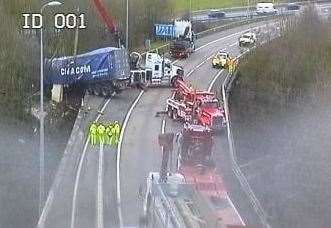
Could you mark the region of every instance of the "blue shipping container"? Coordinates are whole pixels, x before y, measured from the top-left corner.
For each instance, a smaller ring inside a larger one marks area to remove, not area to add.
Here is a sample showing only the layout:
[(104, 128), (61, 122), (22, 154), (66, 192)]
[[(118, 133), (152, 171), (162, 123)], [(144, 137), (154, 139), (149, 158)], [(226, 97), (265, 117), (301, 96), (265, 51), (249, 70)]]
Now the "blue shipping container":
[(99, 49), (83, 54), (75, 56), (70, 56), (51, 59), (46, 61), (46, 84), (66, 84), (68, 85), (78, 83), (85, 83), (114, 80), (123, 80), (128, 78), (130, 74), (130, 70), (127, 53), (125, 49), (111, 47)]

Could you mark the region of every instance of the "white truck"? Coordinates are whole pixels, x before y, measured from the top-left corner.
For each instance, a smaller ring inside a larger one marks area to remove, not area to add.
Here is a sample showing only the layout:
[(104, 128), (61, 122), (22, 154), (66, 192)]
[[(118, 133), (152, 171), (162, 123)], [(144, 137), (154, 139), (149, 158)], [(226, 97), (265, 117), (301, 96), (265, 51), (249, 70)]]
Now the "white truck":
[(196, 38), (194, 33), (192, 29), (192, 24), (190, 21), (182, 20), (176, 20), (175, 22), (174, 20), (175, 34), (175, 40), (171, 42), (170, 46), (170, 50), (169, 52), (172, 57), (177, 59), (181, 58), (185, 58), (189, 57), (190, 54), (194, 52), (195, 48), (195, 40)]
[(256, 12), (258, 15), (269, 14), (277, 14), (278, 10), (276, 9), (275, 8), (273, 3), (257, 3), (256, 8)]
[(174, 64), (168, 59), (156, 53), (146, 53), (145, 61), (145, 65), (142, 67), (140, 64), (141, 56), (137, 53), (132, 53), (138, 56), (139, 59), (133, 68), (131, 65), (131, 84), (140, 83), (148, 87), (155, 86), (173, 86), (174, 82), (178, 79), (183, 79), (184, 73), (183, 68)]

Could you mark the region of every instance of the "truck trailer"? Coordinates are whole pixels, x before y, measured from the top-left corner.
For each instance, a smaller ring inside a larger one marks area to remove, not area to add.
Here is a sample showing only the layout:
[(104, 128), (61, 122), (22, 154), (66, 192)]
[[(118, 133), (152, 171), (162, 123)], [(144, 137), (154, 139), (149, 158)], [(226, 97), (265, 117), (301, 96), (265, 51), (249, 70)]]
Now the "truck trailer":
[(69, 56), (51, 59), (47, 60), (46, 65), (46, 83), (49, 85), (69, 85), (79, 84), (85, 87), (89, 92), (99, 96), (99, 95), (108, 96), (128, 86), (130, 78), (130, 69), (128, 60), (128, 56), (125, 49), (110, 47), (99, 49), (86, 53), (75, 56)]

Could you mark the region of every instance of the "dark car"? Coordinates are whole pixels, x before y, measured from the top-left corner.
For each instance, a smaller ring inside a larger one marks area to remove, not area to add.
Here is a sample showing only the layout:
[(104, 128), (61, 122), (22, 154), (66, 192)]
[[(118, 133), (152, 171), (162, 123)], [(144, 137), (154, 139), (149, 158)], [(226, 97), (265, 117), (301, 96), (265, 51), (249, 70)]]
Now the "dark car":
[(210, 10), (209, 14), (207, 15), (211, 18), (224, 18), (225, 16), (225, 12), (223, 12), (219, 10)]
[(299, 10), (300, 9), (300, 5), (293, 3), (289, 3), (287, 6), (287, 10)]

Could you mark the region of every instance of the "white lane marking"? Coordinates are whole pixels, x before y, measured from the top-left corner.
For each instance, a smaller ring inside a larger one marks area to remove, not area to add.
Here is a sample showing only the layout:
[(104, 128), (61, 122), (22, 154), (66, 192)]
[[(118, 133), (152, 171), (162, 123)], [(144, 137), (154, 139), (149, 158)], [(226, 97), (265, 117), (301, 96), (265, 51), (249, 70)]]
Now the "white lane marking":
[(212, 41), (204, 45), (203, 45), (196, 49), (196, 51), (197, 51), (207, 46), (209, 46), (209, 45), (220, 41), (226, 39), (237, 35), (240, 34), (244, 33), (250, 30), (251, 29), (248, 29), (235, 33), (232, 34), (218, 39)]
[(99, 154), (99, 158), (98, 177), (98, 181), (97, 200), (97, 226), (98, 228), (102, 228), (104, 227), (103, 212), (103, 166), (104, 152), (104, 148), (103, 144), (100, 145)]
[(231, 206), (235, 211), (241, 222), (242, 227), (243, 226), (247, 226), (246, 225), (242, 218), (237, 210), (237, 209), (234, 205), (228, 194), (226, 192), (226, 196), (231, 205)]
[(50, 207), (53, 202), (54, 197), (54, 193), (53, 190), (50, 190), (49, 195), (46, 202), (44, 209), (45, 210), (43, 210), (37, 225), (38, 228), (44, 228), (45, 221)]
[(165, 132), (166, 121), (164, 118), (162, 121), (161, 133), (164, 134)]
[(210, 92), (215, 83), (221, 74), (223, 73), (224, 69), (222, 69), (222, 71), (221, 69), (213, 79), (210, 84), (208, 88), (208, 92)]
[(120, 174), (120, 168), (121, 154), (122, 146), (125, 130), (133, 110), (137, 104), (144, 93), (142, 90), (132, 105), (127, 113), (124, 121), (122, 127), (121, 131), (118, 145), (117, 150), (117, 178), (116, 176), (117, 184), (117, 207), (119, 219), (119, 224), (120, 228), (124, 227), (123, 226), (123, 222), (121, 206), (121, 201)]
[(190, 76), (195, 70), (196, 69), (192, 69), (186, 76), (186, 78), (190, 77)]
[(74, 188), (74, 192), (72, 202), (71, 220), (71, 228), (74, 228), (75, 223), (76, 205), (76, 201), (78, 189), (78, 185), (81, 171), (83, 162), (84, 161), (87, 148), (87, 147), (89, 143), (89, 138), (88, 138), (85, 144), (82, 155), (80, 159), (78, 169), (76, 175)]
[[(71, 221), (71, 226), (69, 227), (73, 228), (75, 227), (75, 223), (76, 207), (76, 202), (78, 190), (79, 181), (83, 164), (83, 162), (85, 159), (87, 149), (89, 142), (89, 137), (88, 137), (85, 143), (83, 151), (80, 159), (79, 164), (76, 175), (75, 180), (74, 190), (72, 202)], [(105, 109), (109, 103), (111, 99), (108, 99), (102, 108), (100, 112), (102, 113)], [(101, 115), (99, 113), (95, 121), (97, 121), (100, 119)]]
[(237, 42), (234, 43), (228, 46), (231, 47), (238, 45), (237, 44)]

